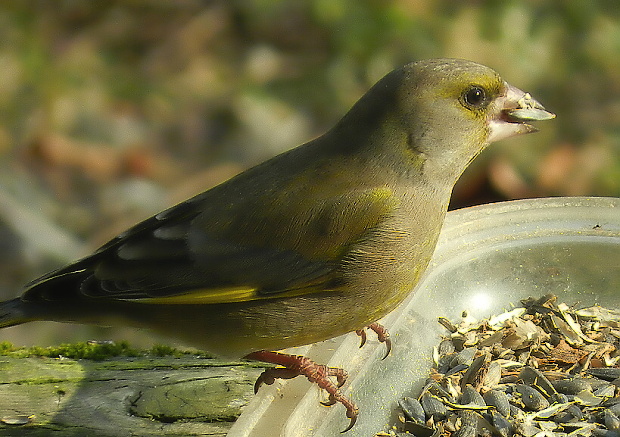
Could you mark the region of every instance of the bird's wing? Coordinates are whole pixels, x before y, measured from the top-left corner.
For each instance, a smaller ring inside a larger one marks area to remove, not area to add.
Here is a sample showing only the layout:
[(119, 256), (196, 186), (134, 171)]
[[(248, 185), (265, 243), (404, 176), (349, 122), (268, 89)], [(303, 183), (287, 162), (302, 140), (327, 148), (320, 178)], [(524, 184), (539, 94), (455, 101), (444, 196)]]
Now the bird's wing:
[[(29, 285), (24, 298), (54, 300), (66, 298), (68, 292), (96, 298), (168, 304), (236, 302), (304, 294), (337, 289), (340, 284), (338, 269), (341, 261), (351, 247), (392, 213), (395, 203), (390, 190), (385, 187), (351, 192), (313, 202), (285, 202), (288, 212), (278, 211), (277, 205), (263, 205), (261, 209), (249, 204), (229, 208), (228, 213), (215, 212), (208, 208), (209, 192), (176, 206), (133, 227), (81, 261), (40, 278)], [(313, 204), (312, 208), (301, 207), (307, 203)], [(258, 210), (263, 213), (247, 213)]]

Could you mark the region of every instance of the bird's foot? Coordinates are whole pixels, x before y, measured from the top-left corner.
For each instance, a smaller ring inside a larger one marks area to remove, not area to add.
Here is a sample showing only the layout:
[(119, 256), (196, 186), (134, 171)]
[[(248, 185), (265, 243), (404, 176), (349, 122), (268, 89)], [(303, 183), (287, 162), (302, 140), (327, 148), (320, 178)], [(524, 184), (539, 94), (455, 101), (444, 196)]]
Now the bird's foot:
[(382, 359), (385, 359), (389, 354), (392, 348), (392, 344), (389, 333), (386, 328), (382, 325), (376, 322), (375, 322), (362, 329), (354, 331), (361, 337), (361, 341), (360, 348), (366, 343), (367, 336), (365, 330), (367, 328), (375, 332), (377, 335), (378, 340), (386, 345), (386, 352)]
[[(301, 355), (293, 355), (269, 351), (257, 351), (246, 356), (245, 358), (284, 366), (282, 367), (267, 369), (258, 377), (254, 387), (256, 392), (263, 383), (269, 385), (273, 384), (276, 379), (290, 379), (300, 375), (305, 375), (310, 382), (315, 383), (329, 394), (329, 401), (321, 402), (323, 405), (330, 406), (336, 403), (340, 403), (346, 408), (347, 416), (350, 420), (349, 426), (343, 432), (350, 430), (355, 424), (358, 414), (358, 409), (355, 404), (341, 393), (340, 389), (345, 383), (347, 379), (347, 374), (345, 370), (318, 364), (311, 360)], [(335, 378), (337, 383), (335, 383), (329, 378)]]

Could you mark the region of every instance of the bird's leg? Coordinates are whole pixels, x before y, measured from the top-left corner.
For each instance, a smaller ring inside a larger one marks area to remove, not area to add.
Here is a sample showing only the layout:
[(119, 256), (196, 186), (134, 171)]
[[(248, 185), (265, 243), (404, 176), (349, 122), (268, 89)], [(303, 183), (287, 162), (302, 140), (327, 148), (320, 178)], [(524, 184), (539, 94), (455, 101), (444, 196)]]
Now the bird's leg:
[[(263, 350), (249, 354), (244, 358), (280, 365), (284, 367), (267, 369), (259, 376), (255, 384), (255, 393), (263, 383), (269, 385), (274, 383), (276, 378), (285, 379), (290, 379), (300, 375), (305, 375), (310, 382), (315, 383), (329, 394), (329, 400), (321, 404), (329, 406), (339, 402), (346, 408), (347, 416), (350, 420), (350, 424), (343, 432), (345, 432), (352, 428), (356, 421), (358, 413), (358, 409), (355, 404), (343, 395), (339, 389), (346, 381), (347, 377), (346, 371), (340, 368), (329, 367), (325, 365), (318, 364), (311, 360), (301, 355), (293, 355)], [(334, 384), (328, 377), (335, 377), (338, 384)]]
[[(382, 359), (385, 359), (389, 354), (392, 348), (392, 344), (389, 333), (386, 328), (382, 325), (376, 322), (375, 322), (365, 327), (370, 329), (376, 333), (379, 341), (382, 343), (385, 343), (387, 349), (385, 354)], [(361, 342), (360, 347), (362, 347), (366, 342), (367, 337), (364, 329), (356, 330), (355, 333), (361, 337)]]

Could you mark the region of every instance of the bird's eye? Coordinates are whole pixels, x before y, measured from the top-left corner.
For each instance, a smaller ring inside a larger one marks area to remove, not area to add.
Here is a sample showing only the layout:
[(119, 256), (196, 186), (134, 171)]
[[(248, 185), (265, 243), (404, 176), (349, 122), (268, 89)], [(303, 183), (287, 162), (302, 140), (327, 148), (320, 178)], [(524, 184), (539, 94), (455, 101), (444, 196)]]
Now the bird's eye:
[(468, 107), (472, 108), (483, 108), (487, 103), (487, 96), (485, 91), (482, 87), (478, 86), (472, 86), (465, 91), (462, 96), (464, 104)]

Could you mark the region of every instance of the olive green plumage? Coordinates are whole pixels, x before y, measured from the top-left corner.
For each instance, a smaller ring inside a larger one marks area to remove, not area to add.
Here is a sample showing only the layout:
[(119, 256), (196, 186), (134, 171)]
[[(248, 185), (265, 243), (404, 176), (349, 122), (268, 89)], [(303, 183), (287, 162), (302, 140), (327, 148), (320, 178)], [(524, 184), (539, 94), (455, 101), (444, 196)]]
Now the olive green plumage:
[(136, 225), (86, 258), (31, 282), (20, 298), (0, 304), (0, 328), (33, 320), (50, 320), (144, 326), (221, 355), (240, 357), (257, 350), (275, 350), (322, 340), (369, 325), (395, 308), (415, 286), (433, 253), (454, 184), (471, 160), (493, 140), (534, 130), (522, 120), (550, 118), (535, 100), (505, 83), (492, 69), (467, 61), (443, 59), (412, 63), (387, 75), (362, 97), (334, 128), (317, 139), (275, 157), (218, 186)]

